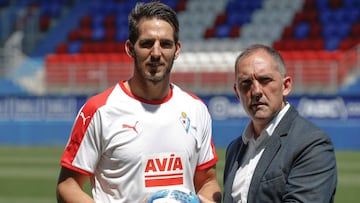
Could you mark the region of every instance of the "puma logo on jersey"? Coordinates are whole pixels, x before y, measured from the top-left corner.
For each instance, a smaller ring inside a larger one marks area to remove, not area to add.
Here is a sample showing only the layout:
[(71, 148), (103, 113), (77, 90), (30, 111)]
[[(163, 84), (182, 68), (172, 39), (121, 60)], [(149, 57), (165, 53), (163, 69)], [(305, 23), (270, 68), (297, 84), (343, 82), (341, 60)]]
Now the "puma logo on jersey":
[(87, 119), (92, 118), (90, 116), (86, 116), (86, 118), (83, 112), (81, 112), (80, 115), (83, 121), (83, 125), (85, 125)]
[(182, 160), (183, 160), (181, 156), (177, 156), (173, 154), (163, 154), (152, 157), (150, 157), (147, 159), (144, 171), (145, 177), (145, 186), (148, 187), (164, 186), (175, 185), (179, 185), (183, 184), (183, 165)]
[(136, 126), (138, 122), (137, 120), (134, 126), (133, 126), (126, 124), (122, 124), (123, 129), (124, 128), (128, 128), (131, 129), (137, 133), (138, 133), (137, 128), (136, 130)]

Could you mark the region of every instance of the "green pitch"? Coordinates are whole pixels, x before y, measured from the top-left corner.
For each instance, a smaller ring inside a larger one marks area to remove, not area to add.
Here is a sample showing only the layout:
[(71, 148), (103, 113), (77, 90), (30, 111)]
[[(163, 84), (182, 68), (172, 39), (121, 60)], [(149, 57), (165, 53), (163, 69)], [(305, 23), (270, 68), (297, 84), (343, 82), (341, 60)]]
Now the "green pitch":
[[(63, 147), (15, 147), (1, 146), (0, 151), (0, 203), (56, 203), (55, 192), (57, 178), (59, 170), (59, 162)], [(335, 202), (340, 203), (349, 203), (358, 202), (360, 198), (360, 151), (340, 151), (336, 153), (339, 176), (338, 188)], [(217, 149), (219, 157), (219, 162), (217, 167), (218, 171), (218, 179), (222, 185), (222, 173), (224, 165), (224, 149)]]

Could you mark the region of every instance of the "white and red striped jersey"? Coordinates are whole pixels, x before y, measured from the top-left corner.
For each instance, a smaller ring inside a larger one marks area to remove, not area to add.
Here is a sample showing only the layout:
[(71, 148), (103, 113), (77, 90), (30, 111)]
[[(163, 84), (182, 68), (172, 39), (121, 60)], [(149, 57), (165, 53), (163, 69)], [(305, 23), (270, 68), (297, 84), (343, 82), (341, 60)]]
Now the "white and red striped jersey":
[(97, 95), (90, 98), (80, 110), (75, 122), (68, 142), (61, 160), (61, 165), (84, 174), (91, 176), (92, 194), (96, 202), (141, 202), (151, 193), (161, 189), (182, 186), (194, 191), (193, 178), (196, 170), (201, 170), (215, 164), (218, 159), (211, 138), (211, 118), (205, 104), (197, 97), (186, 92), (172, 84), (170, 93), (167, 97), (160, 101), (153, 102), (145, 101), (132, 95), (125, 87), (123, 82), (120, 83)]

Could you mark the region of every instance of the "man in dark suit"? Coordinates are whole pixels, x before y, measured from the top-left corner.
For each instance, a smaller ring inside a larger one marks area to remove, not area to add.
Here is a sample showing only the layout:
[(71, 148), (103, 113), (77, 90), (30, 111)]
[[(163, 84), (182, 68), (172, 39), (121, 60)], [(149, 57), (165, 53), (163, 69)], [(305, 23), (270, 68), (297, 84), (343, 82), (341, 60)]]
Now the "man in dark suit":
[(325, 132), (301, 116), (294, 107), (286, 101), (286, 96), (290, 94), (292, 83), (291, 77), (287, 76), (284, 61), (278, 52), (270, 47), (263, 45), (252, 45), (243, 51), (238, 57), (235, 64), (235, 80), (234, 88), (237, 96), (251, 120), (241, 136), (232, 141), (229, 145), (226, 152), (226, 160), (224, 172), (224, 203), (240, 202), (244, 203), (291, 202), (303, 202), (308, 203), (333, 202), (337, 183), (336, 161), (332, 142)]

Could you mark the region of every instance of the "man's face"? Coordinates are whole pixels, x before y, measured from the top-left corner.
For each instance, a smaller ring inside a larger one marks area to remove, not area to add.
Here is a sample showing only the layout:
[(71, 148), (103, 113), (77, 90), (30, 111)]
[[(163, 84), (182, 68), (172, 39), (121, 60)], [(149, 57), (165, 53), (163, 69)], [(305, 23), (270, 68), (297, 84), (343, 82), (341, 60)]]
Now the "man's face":
[(283, 78), (275, 66), (276, 64), (269, 54), (262, 50), (258, 50), (241, 59), (236, 66), (236, 76), (235, 91), (240, 100), (244, 109), (252, 119), (254, 122), (261, 123), (265, 125), (270, 122), (275, 115), (281, 110), (284, 105), (283, 98), (289, 94), (291, 90), (291, 79), (288, 77)]
[(137, 76), (141, 77), (145, 80), (153, 82), (159, 82), (164, 79), (168, 79), (172, 68), (173, 63), (175, 59), (178, 55), (180, 50), (180, 43), (175, 44), (174, 37), (174, 31), (170, 24), (163, 20), (158, 19), (154, 18), (150, 19), (143, 18), (139, 23), (138, 27), (139, 31), (139, 38), (133, 46), (128, 40), (127, 45), (130, 50), (131, 54), (135, 61), (135, 77)]

